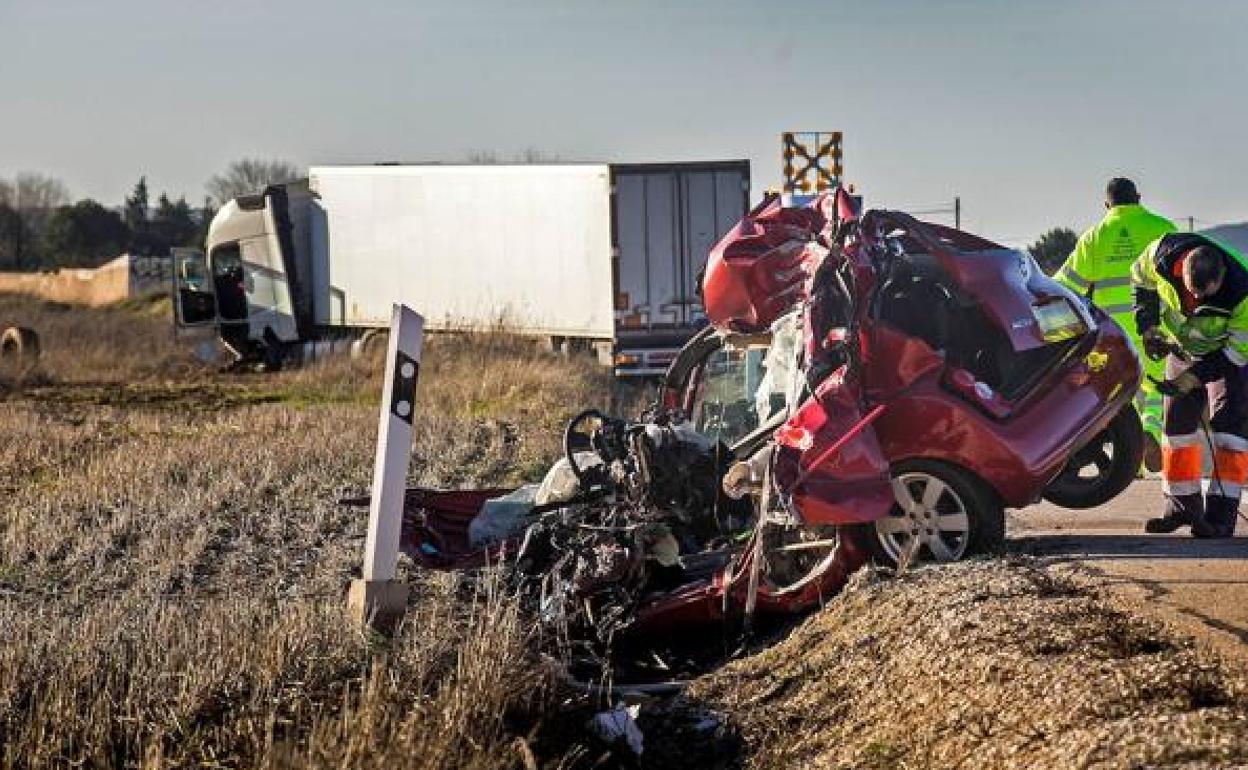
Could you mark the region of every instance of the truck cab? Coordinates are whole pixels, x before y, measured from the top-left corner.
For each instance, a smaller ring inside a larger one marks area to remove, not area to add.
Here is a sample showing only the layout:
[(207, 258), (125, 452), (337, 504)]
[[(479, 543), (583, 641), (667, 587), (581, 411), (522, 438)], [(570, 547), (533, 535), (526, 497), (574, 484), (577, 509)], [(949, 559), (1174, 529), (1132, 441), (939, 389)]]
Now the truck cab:
[(179, 328), (215, 327), (223, 344), (241, 361), (277, 364), (294, 347), (308, 338), (297, 295), (301, 264), (295, 244), (289, 202), (291, 185), (272, 186), (260, 194), (236, 198), (223, 206), (210, 224), (204, 250), (175, 249), (174, 306)]

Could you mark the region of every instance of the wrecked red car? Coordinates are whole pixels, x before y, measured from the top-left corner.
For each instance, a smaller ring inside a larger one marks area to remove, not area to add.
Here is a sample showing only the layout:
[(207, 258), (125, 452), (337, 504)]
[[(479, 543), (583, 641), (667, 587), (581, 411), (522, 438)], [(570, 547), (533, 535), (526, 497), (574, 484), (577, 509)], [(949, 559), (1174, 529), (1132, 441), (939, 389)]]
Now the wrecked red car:
[[(873, 526), (872, 550), (894, 562), (918, 541), (922, 553), (941, 561), (997, 546), (1004, 536), (1004, 507), (1024, 507), (1044, 497), (1063, 507), (1088, 508), (1107, 502), (1133, 481), (1142, 461), (1142, 433), (1135, 410), (1123, 408), (1139, 384), (1139, 363), (1123, 332), (1105, 314), (1044, 275), (1029, 255), (954, 229), (917, 220), (901, 212), (871, 211), (859, 218), (857, 200), (841, 191), (801, 209), (785, 209), (774, 199), (759, 206), (711, 253), (704, 285), (705, 305), (714, 324), (688, 345), (666, 374), (664, 400), (705, 426), (711, 419), (727, 442), (792, 417), (768, 408), (757, 391), (751, 402), (720, 400), (715, 394), (728, 390), (716, 381), (738, 377), (749, 388), (761, 355), (750, 351), (802, 325), (800, 355), (808, 368), (805, 394), (768, 394), (776, 403), (797, 403), (798, 414), (823, 402), (818, 389), (827, 371), (843, 369), (853, 377), (863, 410), (876, 408), (871, 430), (891, 470), (897, 505)], [(820, 473), (836, 469), (822, 460), (821, 448), (837, 443), (840, 427), (813, 433), (800, 462), (807, 481), (793, 492), (799, 508), (813, 509), (836, 496), (834, 478), (817, 488)], [(810, 282), (798, 276), (819, 270), (829, 274)]]
[(1121, 491), (1139, 469), (1143, 436), (1130, 401), (1141, 375), (1136, 357), (1125, 335), (1107, 316), (1044, 275), (1030, 256), (964, 232), (891, 211), (860, 211), (860, 200), (839, 189), (802, 207), (785, 208), (773, 197), (757, 207), (711, 251), (702, 287), (709, 325), (685, 346), (664, 377), (660, 401), (639, 419), (625, 420), (588, 409), (569, 422), (562, 458), (540, 484), (516, 490), (447, 491), (409, 489), (403, 548), (418, 564), (443, 570), (503, 562), (524, 582), (535, 613), (565, 641), (590, 638), (607, 645), (619, 634), (808, 608), (835, 591), (872, 554), (883, 561), (951, 560), (1001, 543), (1005, 508), (1029, 505), (1045, 495), (1072, 508), (1098, 504)]

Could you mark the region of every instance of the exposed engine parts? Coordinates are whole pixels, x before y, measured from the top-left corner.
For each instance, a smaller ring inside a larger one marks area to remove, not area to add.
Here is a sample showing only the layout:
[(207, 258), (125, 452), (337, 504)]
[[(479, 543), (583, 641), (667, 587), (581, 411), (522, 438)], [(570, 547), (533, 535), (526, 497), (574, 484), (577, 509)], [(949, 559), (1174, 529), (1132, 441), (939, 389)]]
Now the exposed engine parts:
[[(719, 518), (721, 503), (726, 503), (718, 481), (734, 457), (729, 449), (698, 432), (684, 416), (661, 410), (635, 423), (607, 417), (597, 410), (587, 410), (571, 420), (565, 432), (564, 448), (567, 461), (584, 489), (616, 496), (639, 511), (660, 512), (663, 517), (673, 517), (686, 524), (699, 523), (708, 512), (713, 522)], [(587, 441), (602, 463), (583, 469), (579, 467), (574, 446), (578, 437)], [(590, 422), (598, 423), (587, 435), (579, 430)]]
[[(603, 645), (635, 619), (635, 612), (645, 594), (672, 589), (696, 578), (690, 571), (712, 572), (727, 562), (727, 549), (752, 517), (750, 501), (730, 498), (721, 491), (721, 479), (735, 458), (727, 447), (702, 436), (682, 415), (659, 411), (640, 423), (608, 417), (597, 410), (587, 410), (571, 420), (565, 433), (565, 458), (550, 471), (536, 497), (538, 519), (527, 527), (514, 561), (516, 577), (537, 591), (529, 591), (540, 619), (558, 630), (561, 643), (575, 645), (576, 640), (592, 639)], [(577, 479), (578, 495), (566, 500), (546, 500), (569, 487), (558, 478), (568, 470)], [(706, 557), (718, 548), (725, 551), (723, 558)]]

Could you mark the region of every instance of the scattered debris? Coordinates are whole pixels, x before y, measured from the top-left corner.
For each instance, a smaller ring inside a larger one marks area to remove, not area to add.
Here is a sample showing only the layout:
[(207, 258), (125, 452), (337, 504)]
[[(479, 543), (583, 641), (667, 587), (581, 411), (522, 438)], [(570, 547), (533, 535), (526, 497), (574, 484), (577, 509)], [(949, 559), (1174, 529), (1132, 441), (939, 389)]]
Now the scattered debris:
[[(732, 497), (721, 488), (725, 472), (737, 459), (733, 450), (699, 431), (681, 414), (656, 406), (635, 422), (613, 418), (591, 409), (571, 421), (565, 435), (565, 457), (553, 466), (541, 485), (513, 490), (408, 490), (402, 547), (419, 565), (441, 569), (461, 569), (498, 563), (542, 629), (543, 646), (575, 681), (608, 680), (614, 685), (676, 681), (703, 672), (739, 648), (743, 621), (756, 608), (759, 615), (803, 612), (834, 593), (866, 556), (856, 528), (804, 525), (776, 495), (761, 503), (768, 514), (760, 518), (758, 494)], [(679, 632), (691, 629), (708, 631), (693, 638)]]
[(479, 514), (469, 524), (468, 531), (471, 548), (484, 548), (492, 544), (504, 541), (526, 525), (530, 512), (534, 506), (538, 485), (530, 484), (519, 488), (499, 497), (488, 500), (484, 503)]
[(640, 705), (621, 705), (612, 709), (595, 714), (589, 724), (589, 729), (608, 745), (624, 744), (635, 756), (640, 756), (643, 751), (644, 737), (636, 722), (641, 709)]

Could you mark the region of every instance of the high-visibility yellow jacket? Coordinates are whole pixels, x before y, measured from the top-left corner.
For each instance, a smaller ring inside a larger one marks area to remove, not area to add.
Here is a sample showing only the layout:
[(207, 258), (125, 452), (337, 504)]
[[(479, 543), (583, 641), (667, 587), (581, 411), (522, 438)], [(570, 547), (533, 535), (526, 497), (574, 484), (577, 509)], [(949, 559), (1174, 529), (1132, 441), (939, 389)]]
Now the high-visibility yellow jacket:
[[(1055, 275), (1056, 279), (1077, 293), (1091, 298), (1092, 302), (1112, 317), (1134, 341), (1137, 351), (1142, 346), (1134, 315), (1131, 276), (1132, 265), (1143, 250), (1159, 237), (1176, 229), (1172, 223), (1137, 204), (1130, 204), (1111, 207), (1100, 222), (1088, 230), (1079, 238), (1075, 248)], [(1134, 399), (1145, 429), (1157, 438), (1161, 436), (1163, 423), (1162, 398), (1149, 379), (1145, 377)], [(1149, 377), (1164, 378), (1164, 363), (1141, 356), (1141, 363)]]
[[(1232, 248), (1195, 233), (1172, 233), (1159, 238), (1147, 247), (1133, 265), (1132, 278), (1135, 288), (1136, 319), (1141, 330), (1159, 326), (1173, 336), (1186, 352), (1198, 359), (1191, 369), (1203, 382), (1224, 377), (1229, 366), (1238, 367), (1248, 365), (1248, 261)], [(1201, 300), (1198, 306), (1184, 308), (1181, 262), (1192, 249), (1207, 245), (1220, 250), (1227, 268), (1221, 287), (1216, 293)]]
[(1092, 302), (1108, 314), (1131, 335), (1138, 340), (1133, 313), (1131, 274), (1132, 265), (1148, 245), (1160, 237), (1177, 229), (1170, 221), (1149, 211), (1140, 204), (1114, 206), (1109, 209), (1102, 221), (1085, 232), (1079, 239), (1074, 250), (1054, 277), (1076, 293), (1090, 297)]

